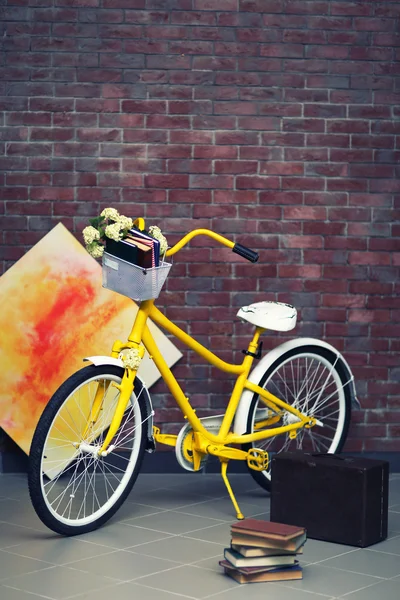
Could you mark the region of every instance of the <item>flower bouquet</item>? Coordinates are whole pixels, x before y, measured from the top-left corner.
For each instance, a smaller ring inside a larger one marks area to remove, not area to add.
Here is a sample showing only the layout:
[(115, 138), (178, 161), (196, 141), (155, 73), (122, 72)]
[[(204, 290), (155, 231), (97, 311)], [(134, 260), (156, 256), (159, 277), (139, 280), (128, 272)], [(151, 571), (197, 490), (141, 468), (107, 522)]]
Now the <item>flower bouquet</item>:
[[(88, 220), (90, 224), (82, 232), (87, 252), (94, 258), (102, 258), (104, 251), (113, 254), (141, 266), (158, 266), (160, 257), (164, 256), (169, 246), (159, 227), (151, 226), (146, 233), (137, 227), (132, 218), (121, 215), (113, 208), (105, 208), (99, 216)], [(154, 257), (150, 265), (147, 254), (150, 249)]]
[(103, 268), (103, 286), (113, 290), (136, 300), (145, 300), (157, 297), (172, 265), (163, 261), (169, 244), (158, 226), (150, 226), (146, 232), (144, 228), (144, 222), (141, 218), (134, 222), (131, 218), (119, 214), (115, 208), (105, 208), (99, 216), (89, 220), (90, 224), (83, 231), (83, 236), (87, 250), (93, 258), (102, 258)]

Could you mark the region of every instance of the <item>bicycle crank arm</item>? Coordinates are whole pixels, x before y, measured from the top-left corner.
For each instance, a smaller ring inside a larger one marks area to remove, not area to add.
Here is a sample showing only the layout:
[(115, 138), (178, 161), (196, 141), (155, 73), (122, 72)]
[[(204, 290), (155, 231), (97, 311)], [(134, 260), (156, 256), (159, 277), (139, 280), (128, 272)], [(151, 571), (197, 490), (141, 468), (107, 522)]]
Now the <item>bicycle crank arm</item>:
[(234, 448), (215, 445), (207, 447), (207, 453), (218, 456), (220, 459), (227, 460), (243, 460), (247, 461), (247, 465), (253, 470), (262, 471), (267, 469), (269, 464), (269, 453), (257, 448), (252, 448), (247, 452)]
[(207, 448), (207, 453), (213, 455), (230, 460), (247, 460), (248, 453), (239, 449), (222, 446), (214, 445), (209, 445)]

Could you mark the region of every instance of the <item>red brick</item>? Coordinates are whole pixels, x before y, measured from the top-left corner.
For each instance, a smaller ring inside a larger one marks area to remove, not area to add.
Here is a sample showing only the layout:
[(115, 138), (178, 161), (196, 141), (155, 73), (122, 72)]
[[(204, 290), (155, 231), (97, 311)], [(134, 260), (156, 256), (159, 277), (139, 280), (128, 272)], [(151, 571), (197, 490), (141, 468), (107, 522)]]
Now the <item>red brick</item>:
[(389, 254), (381, 252), (351, 252), (349, 255), (349, 264), (359, 264), (372, 265), (370, 264), (379, 265), (391, 265), (391, 258)]
[(218, 146), (210, 145), (208, 146), (194, 146), (193, 151), (194, 158), (200, 158), (223, 159), (238, 159), (238, 151), (236, 147), (230, 146)]
[(283, 160), (283, 148), (270, 146), (263, 147), (259, 146), (239, 146), (239, 154), (240, 158), (246, 160), (250, 159), (263, 160)]
[[(346, 110), (344, 106), (334, 106), (327, 104), (304, 104), (304, 117), (319, 117), (329, 119), (337, 119), (342, 118), (346, 116)], [(329, 120), (328, 123), (329, 126)]]
[(350, 135), (330, 134), (310, 134), (307, 138), (308, 146), (320, 146), (325, 147), (327, 146), (331, 148), (339, 147), (342, 148), (349, 147), (350, 143)]
[(211, 132), (201, 131), (170, 131), (170, 144), (207, 144), (212, 143), (212, 138), (213, 136)]
[(214, 190), (213, 195), (214, 203), (228, 204), (232, 203), (236, 204), (241, 203), (253, 203), (257, 201), (257, 192), (253, 191), (232, 191)]
[[(212, 199), (212, 194), (211, 190), (174, 190), (170, 190), (168, 196), (169, 202), (178, 203), (185, 203), (191, 202), (194, 204), (200, 203), (203, 204), (210, 204)], [(206, 212), (208, 212), (210, 207), (208, 207)]]
[(168, 160), (167, 167), (167, 171), (170, 173), (212, 173), (213, 164), (211, 160), (191, 160), (174, 159)]
[(323, 242), (322, 237), (318, 236), (300, 236), (290, 235), (292, 236), (287, 236), (284, 242), (285, 247), (290, 248), (323, 248)]
[(302, 163), (278, 162), (268, 162), (260, 164), (260, 174), (275, 175), (302, 175), (304, 171), (304, 167)]
[(189, 175), (146, 175), (144, 179), (145, 187), (176, 188), (187, 188), (189, 181)]
[(215, 133), (215, 141), (217, 145), (254, 145), (258, 143), (258, 133), (251, 131), (243, 132), (245, 131), (226, 131), (228, 132), (220, 131)]
[[(369, 133), (370, 125), (368, 121), (362, 120), (352, 120), (348, 119), (344, 120), (337, 120), (327, 121), (327, 133), (340, 133), (344, 134), (349, 133)], [(343, 108), (342, 106), (337, 108)]]
[(297, 278), (312, 279), (321, 277), (322, 268), (320, 265), (278, 265), (278, 276), (285, 278)]
[(349, 169), (347, 164), (333, 163), (323, 164), (317, 163), (313, 164), (311, 163), (306, 166), (305, 174), (309, 176), (318, 175), (328, 177), (345, 177), (348, 175)]
[(253, 173), (257, 173), (258, 167), (258, 163), (255, 161), (244, 161), (238, 160), (234, 161), (228, 160), (218, 161), (218, 159), (215, 163), (215, 173), (227, 173), (238, 174)]
[(190, 158), (192, 155), (192, 147), (188, 145), (167, 145), (162, 144), (156, 145), (149, 146), (147, 151), (149, 158)]
[[(301, 88), (298, 89), (294, 88), (287, 88), (284, 93), (284, 97), (286, 102), (318, 102), (316, 103), (328, 102), (329, 98), (329, 94), (328, 90), (305, 89)], [(307, 116), (315, 116), (313, 115), (304, 115)]]
[(232, 175), (190, 175), (190, 188), (221, 189), (229, 189), (233, 188), (234, 183), (234, 179)]
[(313, 190), (323, 190), (325, 185), (324, 180), (320, 178), (304, 177), (287, 177), (282, 179), (282, 189)]
[(211, 130), (218, 129), (228, 130), (229, 129), (236, 129), (236, 118), (232, 117), (208, 115), (204, 115), (200, 116), (193, 116), (193, 129), (207, 129)]
[(190, 121), (188, 117), (178, 116), (170, 116), (160, 115), (150, 115), (146, 117), (146, 123), (148, 128), (155, 129), (171, 128), (172, 129), (189, 129), (190, 125)]
[(236, 179), (236, 185), (237, 189), (279, 189), (280, 185), (279, 177), (246, 176), (238, 176)]

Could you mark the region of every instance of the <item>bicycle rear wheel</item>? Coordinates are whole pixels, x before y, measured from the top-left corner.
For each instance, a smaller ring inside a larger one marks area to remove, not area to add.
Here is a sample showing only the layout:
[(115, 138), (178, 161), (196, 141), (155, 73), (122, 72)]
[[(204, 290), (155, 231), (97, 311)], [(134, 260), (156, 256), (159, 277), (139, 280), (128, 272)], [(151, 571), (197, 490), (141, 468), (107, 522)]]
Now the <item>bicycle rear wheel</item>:
[[(305, 452), (328, 453), (340, 452), (346, 440), (351, 416), (351, 397), (348, 377), (336, 356), (331, 350), (309, 345), (292, 349), (281, 356), (267, 369), (260, 381), (259, 385), (305, 414), (314, 417), (323, 425), (300, 429), (292, 440), (288, 433), (275, 436), (250, 444), (243, 445), (243, 449), (248, 450), (254, 446), (270, 453), (270, 458), (275, 454), (287, 451), (301, 450)], [(247, 434), (260, 430), (256, 425), (272, 415), (260, 399), (258, 394), (254, 394), (250, 407), (247, 420)], [(264, 471), (249, 470), (252, 477), (260, 486), (269, 492), (271, 483), (271, 468)], [(271, 428), (292, 423), (298, 419), (285, 411), (280, 423), (274, 424)]]
[[(66, 380), (51, 398), (38, 423), (31, 445), (28, 481), (31, 499), (36, 512), (45, 525), (59, 534), (72, 536), (94, 530), (111, 518), (127, 497), (138, 475), (147, 441), (147, 410), (141, 381), (136, 379), (133, 393), (126, 409), (120, 426), (110, 444), (107, 456), (98, 456), (120, 396), (119, 390), (113, 385), (121, 383), (124, 368), (109, 365), (99, 366), (91, 365), (79, 371)], [(99, 385), (101, 394), (101, 408), (96, 422), (90, 422), (91, 408)]]

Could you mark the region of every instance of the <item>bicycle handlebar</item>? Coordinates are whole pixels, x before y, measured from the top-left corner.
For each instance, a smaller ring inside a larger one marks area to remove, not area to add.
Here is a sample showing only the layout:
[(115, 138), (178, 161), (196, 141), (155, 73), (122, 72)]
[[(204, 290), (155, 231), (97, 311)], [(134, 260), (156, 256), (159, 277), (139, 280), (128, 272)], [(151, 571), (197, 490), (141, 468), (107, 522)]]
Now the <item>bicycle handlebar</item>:
[(190, 240), (198, 235), (206, 235), (219, 242), (220, 244), (232, 249), (233, 252), (238, 254), (251, 262), (257, 262), (258, 258), (259, 258), (258, 253), (240, 244), (235, 243), (224, 237), (210, 230), (204, 229), (198, 229), (192, 231), (185, 236), (176, 244), (166, 252), (166, 256), (172, 256), (187, 244)]
[(247, 260), (253, 263), (257, 262), (259, 258), (259, 257), (258, 253), (238, 243), (236, 243), (233, 248), (232, 251), (237, 254), (238, 254)]

